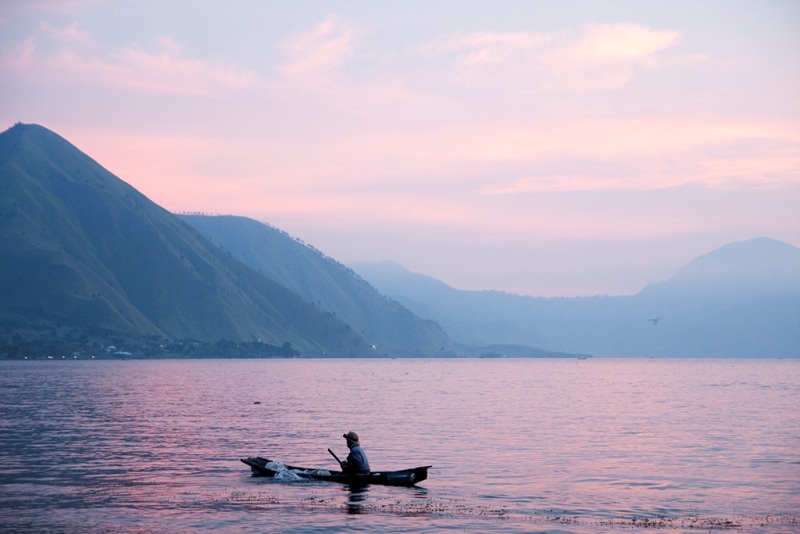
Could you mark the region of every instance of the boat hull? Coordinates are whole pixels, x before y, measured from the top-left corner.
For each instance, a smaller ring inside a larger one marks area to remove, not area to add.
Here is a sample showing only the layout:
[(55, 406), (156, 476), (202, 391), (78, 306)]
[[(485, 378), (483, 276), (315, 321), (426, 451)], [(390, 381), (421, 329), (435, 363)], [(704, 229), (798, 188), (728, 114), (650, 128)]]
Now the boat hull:
[[(427, 479), (427, 470), (432, 466), (424, 466), (396, 471), (377, 471), (366, 474), (352, 474), (335, 471), (297, 467), (286, 465), (284, 468), (299, 478), (361, 485), (372, 484), (409, 487)], [(279, 472), (274, 468), (276, 464), (271, 460), (259, 457), (252, 457), (240, 460), (251, 468), (253, 476), (273, 477)]]

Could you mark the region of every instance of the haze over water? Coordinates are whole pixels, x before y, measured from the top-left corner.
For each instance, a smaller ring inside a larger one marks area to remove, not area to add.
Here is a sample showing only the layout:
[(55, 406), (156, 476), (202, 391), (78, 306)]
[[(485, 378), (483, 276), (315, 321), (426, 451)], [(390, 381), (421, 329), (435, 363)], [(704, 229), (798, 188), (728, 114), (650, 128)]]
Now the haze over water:
[[(674, 532), (714, 528), (744, 532), (794, 532), (800, 525), (800, 366), (799, 360), (566, 360), (255, 360), (0, 362), (0, 530), (67, 532), (182, 532), (195, 529), (232, 532), (352, 530), (429, 531), (433, 530), (600, 532), (616, 530)], [(257, 455), (306, 467), (336, 468), (326, 449), (346, 454), (342, 432), (358, 431), (375, 471), (432, 464), (428, 480), (414, 488), (372, 487), (357, 489), (333, 483), (277, 481), (252, 477), (238, 458)]]

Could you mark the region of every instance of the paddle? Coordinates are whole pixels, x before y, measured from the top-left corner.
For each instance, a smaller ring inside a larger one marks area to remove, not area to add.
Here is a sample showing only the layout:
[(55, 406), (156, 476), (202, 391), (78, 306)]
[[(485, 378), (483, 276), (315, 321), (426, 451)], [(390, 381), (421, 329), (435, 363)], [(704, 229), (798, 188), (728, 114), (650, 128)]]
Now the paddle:
[(343, 469), (343, 464), (342, 462), (333, 451), (329, 448), (328, 447), (328, 451), (339, 464), (341, 469), (342, 467)]

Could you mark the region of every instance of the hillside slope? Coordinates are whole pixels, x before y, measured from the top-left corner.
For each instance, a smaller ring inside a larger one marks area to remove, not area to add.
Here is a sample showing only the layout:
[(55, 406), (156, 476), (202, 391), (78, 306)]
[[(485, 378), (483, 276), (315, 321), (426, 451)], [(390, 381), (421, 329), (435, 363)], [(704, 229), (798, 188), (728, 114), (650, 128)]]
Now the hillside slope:
[(400, 304), (386, 298), (353, 271), (309, 246), (302, 244), (284, 232), (254, 220), (236, 216), (178, 215), (208, 239), (268, 278), (290, 289), (308, 301), (335, 315), (373, 341), (379, 354), (414, 356), (444, 356), (463, 355), (463, 350), (455, 345), (434, 321), (420, 319)]
[(227, 339), (281, 344), (289, 342), (304, 352), (358, 355), (370, 354), (369, 340), (331, 314), (305, 301), (288, 289), (264, 277), (213, 245), (194, 229), (123, 182), (58, 135), (40, 126), (18, 124), (0, 135), (0, 332), (6, 335), (19, 330), (71, 330), (97, 336), (101, 333), (208, 341)]

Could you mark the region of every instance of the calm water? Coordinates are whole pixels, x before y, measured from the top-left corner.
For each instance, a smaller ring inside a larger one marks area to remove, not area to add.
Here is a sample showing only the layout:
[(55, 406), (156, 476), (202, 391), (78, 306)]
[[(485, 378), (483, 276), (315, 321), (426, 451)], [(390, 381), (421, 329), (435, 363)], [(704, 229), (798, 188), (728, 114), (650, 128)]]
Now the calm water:
[[(800, 360), (596, 360), (304, 360), (96, 361), (0, 362), (0, 530), (66, 532), (223, 532), (384, 530), (402, 532), (451, 530), (525, 532), (681, 532), (713, 529), (771, 533), (800, 531)], [(342, 432), (357, 430), (375, 471), (433, 464), (428, 480), (413, 488), (370, 487), (359, 489), (333, 483), (278, 481), (252, 477), (238, 458), (259, 455), (297, 465), (335, 469), (328, 447), (343, 456), (347, 453)]]

